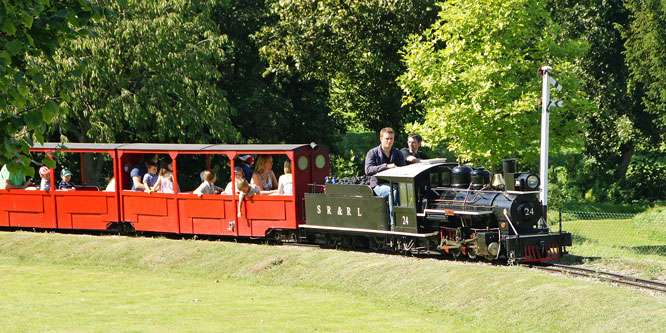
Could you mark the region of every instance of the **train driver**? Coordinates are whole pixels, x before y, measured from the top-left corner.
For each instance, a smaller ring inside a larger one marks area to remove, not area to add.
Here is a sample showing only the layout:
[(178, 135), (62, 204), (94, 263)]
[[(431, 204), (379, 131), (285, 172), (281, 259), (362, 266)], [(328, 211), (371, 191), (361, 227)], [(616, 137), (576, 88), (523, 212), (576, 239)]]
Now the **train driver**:
[[(380, 145), (368, 151), (366, 155), (365, 164), (365, 174), (370, 177), (370, 184), (376, 196), (389, 197), (389, 204), (391, 223), (393, 226), (393, 220), (392, 211), (393, 203), (389, 194), (390, 188), (388, 181), (377, 179), (374, 175), (384, 170), (406, 165), (405, 159), (403, 155), (400, 151), (393, 147), (394, 139), (394, 133), (393, 129), (389, 127), (385, 127), (380, 132)], [(393, 197), (395, 197), (396, 192), (393, 188), (394, 193)]]

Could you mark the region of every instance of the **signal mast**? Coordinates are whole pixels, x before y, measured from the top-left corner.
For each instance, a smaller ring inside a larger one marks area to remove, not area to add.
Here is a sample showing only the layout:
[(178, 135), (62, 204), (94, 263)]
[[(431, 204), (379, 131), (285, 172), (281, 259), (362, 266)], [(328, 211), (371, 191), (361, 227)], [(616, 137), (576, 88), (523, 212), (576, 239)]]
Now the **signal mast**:
[(551, 75), (552, 68), (548, 66), (544, 66), (537, 71), (542, 75), (542, 96), (541, 103), (542, 107), (541, 128), (540, 169), (540, 177), (541, 181), (540, 196), (543, 206), (542, 225), (547, 227), (548, 189), (548, 158), (549, 136), (549, 116), (551, 107), (563, 107), (563, 103), (560, 101), (552, 101), (550, 98), (550, 88), (552, 84), (558, 91), (562, 91), (562, 87)]

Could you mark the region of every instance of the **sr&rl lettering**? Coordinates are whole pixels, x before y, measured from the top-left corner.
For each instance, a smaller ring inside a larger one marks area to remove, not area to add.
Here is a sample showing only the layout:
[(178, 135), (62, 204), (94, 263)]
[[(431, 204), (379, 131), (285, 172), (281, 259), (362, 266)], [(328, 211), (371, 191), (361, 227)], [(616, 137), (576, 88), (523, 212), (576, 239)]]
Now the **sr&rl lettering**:
[[(326, 215), (333, 215), (334, 209), (337, 215), (341, 216), (345, 215), (345, 211), (346, 212), (346, 216), (353, 216), (352, 207), (344, 207), (340, 206), (334, 207), (326, 205)], [(317, 204), (316, 208), (317, 214), (322, 214), (322, 206)], [(357, 217), (361, 217), (363, 216), (359, 206), (355, 208), (357, 208), (356, 215)]]

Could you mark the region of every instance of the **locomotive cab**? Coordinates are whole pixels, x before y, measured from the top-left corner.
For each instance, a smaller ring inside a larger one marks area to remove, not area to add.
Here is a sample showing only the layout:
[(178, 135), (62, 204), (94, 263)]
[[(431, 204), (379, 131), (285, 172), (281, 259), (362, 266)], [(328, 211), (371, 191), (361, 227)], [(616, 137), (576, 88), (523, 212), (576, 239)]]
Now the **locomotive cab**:
[[(439, 230), (439, 224), (430, 219), (426, 219), (426, 210), (434, 204), (439, 195), (433, 189), (450, 184), (450, 167), (456, 164), (450, 163), (430, 163), (418, 163), (398, 168), (390, 169), (378, 173), (376, 177), (390, 182), (395, 191), (389, 195), (396, 195), (393, 199), (393, 230), (397, 231), (415, 233), (427, 233)], [(443, 161), (439, 159), (432, 162)]]

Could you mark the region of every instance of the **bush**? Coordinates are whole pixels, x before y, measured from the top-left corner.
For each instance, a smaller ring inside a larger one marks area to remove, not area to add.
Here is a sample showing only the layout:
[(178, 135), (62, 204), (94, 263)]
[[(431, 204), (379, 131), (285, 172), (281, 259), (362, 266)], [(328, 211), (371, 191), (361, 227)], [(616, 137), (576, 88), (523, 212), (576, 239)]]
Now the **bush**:
[(567, 203), (576, 202), (599, 202), (615, 204), (630, 204), (642, 206), (654, 206), (666, 198), (666, 187), (659, 185), (666, 183), (666, 156), (660, 153), (638, 152), (634, 155), (624, 178), (618, 180), (614, 175), (614, 170), (604, 169), (602, 165), (593, 159), (586, 158), (582, 153), (559, 153), (552, 159), (552, 163), (549, 169), (549, 205), (555, 207), (564, 207)]

